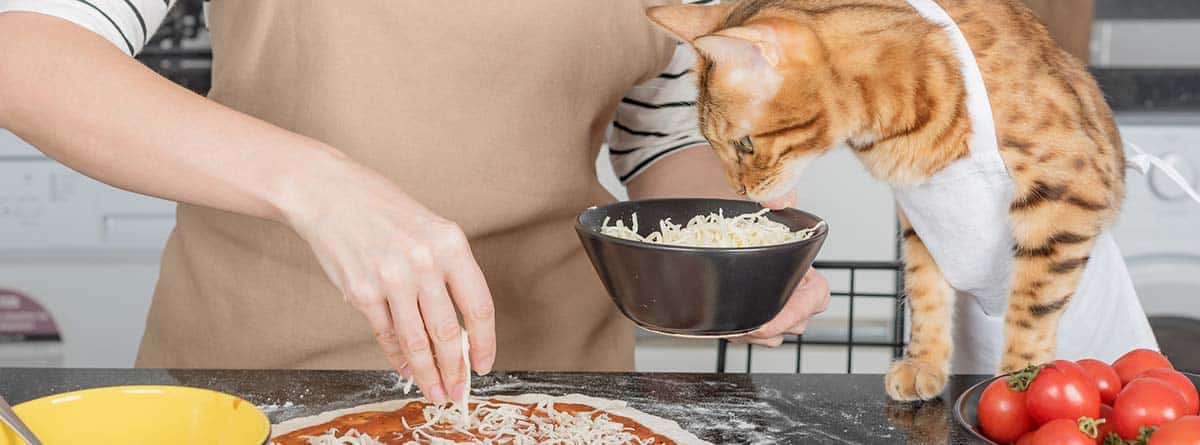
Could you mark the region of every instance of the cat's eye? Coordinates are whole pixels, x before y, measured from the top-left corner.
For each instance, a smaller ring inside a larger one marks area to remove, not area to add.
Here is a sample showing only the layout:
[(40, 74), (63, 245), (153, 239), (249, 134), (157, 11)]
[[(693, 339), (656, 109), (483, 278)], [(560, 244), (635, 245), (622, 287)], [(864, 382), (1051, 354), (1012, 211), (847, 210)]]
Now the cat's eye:
[(733, 144), (738, 151), (749, 154), (754, 154), (754, 148), (753, 143), (750, 136), (746, 136), (741, 139), (737, 141)]

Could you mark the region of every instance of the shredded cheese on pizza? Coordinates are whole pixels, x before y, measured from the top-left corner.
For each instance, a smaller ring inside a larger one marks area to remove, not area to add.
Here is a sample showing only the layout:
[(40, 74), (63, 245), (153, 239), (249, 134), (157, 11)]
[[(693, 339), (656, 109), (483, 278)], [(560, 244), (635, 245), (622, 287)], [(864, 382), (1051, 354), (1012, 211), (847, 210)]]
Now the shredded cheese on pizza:
[(643, 237), (638, 232), (638, 221), (636, 212), (632, 216), (632, 227), (626, 226), (623, 220), (617, 220), (614, 225), (609, 225), (609, 218), (605, 218), (599, 231), (603, 234), (624, 239), (659, 244), (696, 247), (715, 247), (719, 248), (767, 246), (810, 239), (824, 223), (823, 221), (811, 228), (793, 231), (786, 225), (769, 220), (765, 215), (770, 209), (764, 209), (755, 213), (749, 213), (726, 219), (721, 209), (718, 213), (711, 213), (706, 216), (699, 215), (692, 218), (686, 225), (675, 224), (668, 218), (659, 222), (659, 230)]
[(463, 393), (459, 402), (460, 406), (464, 413), (469, 407), (468, 401), (470, 397), (472, 373), (469, 352), (469, 343), (467, 331), (464, 328), (461, 333), (461, 342), (462, 356), (464, 363), (465, 381)]
[[(534, 407), (532, 415), (526, 415), (524, 406), (501, 402), (479, 401), (469, 413), (451, 403), (425, 407), (423, 411), (424, 423), (409, 426), (413, 439), (404, 445), (432, 444), (437, 445), (487, 445), (500, 444), (523, 445), (654, 445), (654, 438), (641, 439), (626, 425), (611, 420), (607, 414), (593, 411), (572, 413), (556, 410), (553, 403), (543, 402)], [(383, 445), (378, 439), (351, 429), (339, 437), (337, 429), (331, 429), (325, 435), (306, 438), (310, 445)], [(443, 438), (447, 433), (456, 433), (469, 437), (469, 441), (453, 441)]]
[(324, 434), (320, 436), (310, 436), (305, 438), (309, 445), (386, 445), (368, 434), (360, 433), (354, 429), (349, 429), (344, 435), (338, 436), (338, 429), (332, 428)]
[[(541, 402), (534, 407), (530, 415), (526, 415), (526, 408), (520, 404), (480, 400), (473, 409), (469, 406), (470, 378), (469, 344), (465, 330), (462, 335), (463, 358), (467, 369), (466, 393), (461, 400), (424, 407), (422, 414), (424, 422), (412, 426), (402, 418), (402, 422), (413, 438), (404, 445), (573, 445), (577, 444), (598, 445), (654, 445), (654, 438), (641, 439), (633, 432), (633, 428), (611, 420), (608, 414), (602, 411), (578, 412), (574, 413), (557, 410), (552, 402)], [(341, 435), (335, 427), (321, 435), (304, 437), (309, 445), (385, 445), (379, 439), (351, 428)], [(445, 435), (454, 433), (471, 438), (467, 442), (447, 440)], [(411, 376), (405, 384), (405, 393), (413, 382)]]

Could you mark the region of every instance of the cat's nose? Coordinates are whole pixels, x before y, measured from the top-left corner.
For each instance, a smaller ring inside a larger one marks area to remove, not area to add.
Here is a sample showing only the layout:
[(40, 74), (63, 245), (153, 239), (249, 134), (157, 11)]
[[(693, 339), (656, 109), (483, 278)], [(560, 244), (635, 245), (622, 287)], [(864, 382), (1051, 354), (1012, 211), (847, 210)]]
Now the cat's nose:
[(764, 206), (773, 210), (778, 210), (795, 206), (796, 198), (795, 194), (789, 194), (789, 195), (776, 199), (760, 203)]

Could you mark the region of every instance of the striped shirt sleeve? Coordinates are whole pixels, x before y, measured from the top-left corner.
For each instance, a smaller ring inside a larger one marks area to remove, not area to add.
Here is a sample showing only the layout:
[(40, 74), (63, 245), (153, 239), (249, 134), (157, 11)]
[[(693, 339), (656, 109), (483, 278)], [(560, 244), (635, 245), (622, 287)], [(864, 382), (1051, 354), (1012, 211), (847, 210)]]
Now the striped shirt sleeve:
[(168, 10), (176, 0), (0, 0), (0, 12), (15, 11), (35, 12), (57, 17), (72, 22), (101, 36), (131, 56), (137, 55), (164, 20)]
[[(632, 88), (617, 107), (615, 118), (608, 137), (609, 157), (614, 171), (622, 183), (627, 183), (656, 162), (672, 154), (707, 142), (699, 131), (695, 103), (697, 94), (693, 69), (697, 58), (690, 45), (677, 44), (672, 60), (660, 75)], [(716, 0), (684, 1), (695, 4), (716, 4)]]

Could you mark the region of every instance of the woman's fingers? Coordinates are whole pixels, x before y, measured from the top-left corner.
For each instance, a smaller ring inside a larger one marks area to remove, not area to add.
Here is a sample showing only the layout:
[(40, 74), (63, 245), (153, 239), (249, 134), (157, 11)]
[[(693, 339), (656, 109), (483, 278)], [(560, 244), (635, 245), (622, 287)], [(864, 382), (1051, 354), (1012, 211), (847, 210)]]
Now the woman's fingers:
[(822, 275), (810, 269), (779, 315), (757, 330), (739, 338), (741, 342), (757, 344), (774, 347), (781, 345), (785, 334), (802, 334), (810, 318), (826, 310), (829, 304), (830, 296), (828, 284)]
[(804, 333), (808, 323), (808, 319), (801, 321), (795, 325), (786, 329), (780, 334), (772, 336), (762, 336), (758, 332), (731, 339), (732, 342), (740, 344), (752, 344), (771, 347), (777, 347), (782, 345), (785, 339), (785, 334), (792, 334), (799, 335)]
[(811, 317), (821, 312), (821, 308), (827, 304), (820, 301), (823, 296), (799, 293), (794, 295), (779, 315), (757, 330), (749, 334), (750, 337), (762, 339), (775, 337), (786, 334), (799, 334), (803, 332), (797, 328), (804, 326)]
[(375, 336), (377, 342), (392, 368), (403, 375), (404, 370), (408, 367), (408, 362), (396, 332), (386, 299), (380, 296), (364, 298), (362, 302), (356, 304), (352, 301), (358, 297), (346, 297), (357, 309), (364, 314)]
[(429, 336), (432, 340), (437, 365), (447, 396), (455, 400), (459, 400), (464, 386), (466, 369), (463, 360), (461, 334), (458, 318), (444, 284), (441, 280), (441, 273), (434, 278), (423, 278), (418, 302)]
[(738, 344), (750, 344), (769, 347), (778, 347), (782, 345), (784, 341), (784, 335), (780, 335), (769, 338), (758, 338), (747, 336), (743, 336), (730, 339), (730, 342)]
[(446, 280), (455, 303), (462, 313), (462, 317), (469, 335), (471, 364), (475, 371), (481, 375), (489, 373), (494, 363), (496, 346), (494, 311), (493, 301), (483, 274), (470, 251), (465, 236), (457, 235), (447, 241), (443, 249), (451, 253), (446, 266)]
[(389, 306), (412, 376), (427, 399), (435, 403), (441, 403), (448, 399), (433, 356), (425, 324), (418, 307), (416, 285), (409, 280), (391, 286), (388, 298)]

